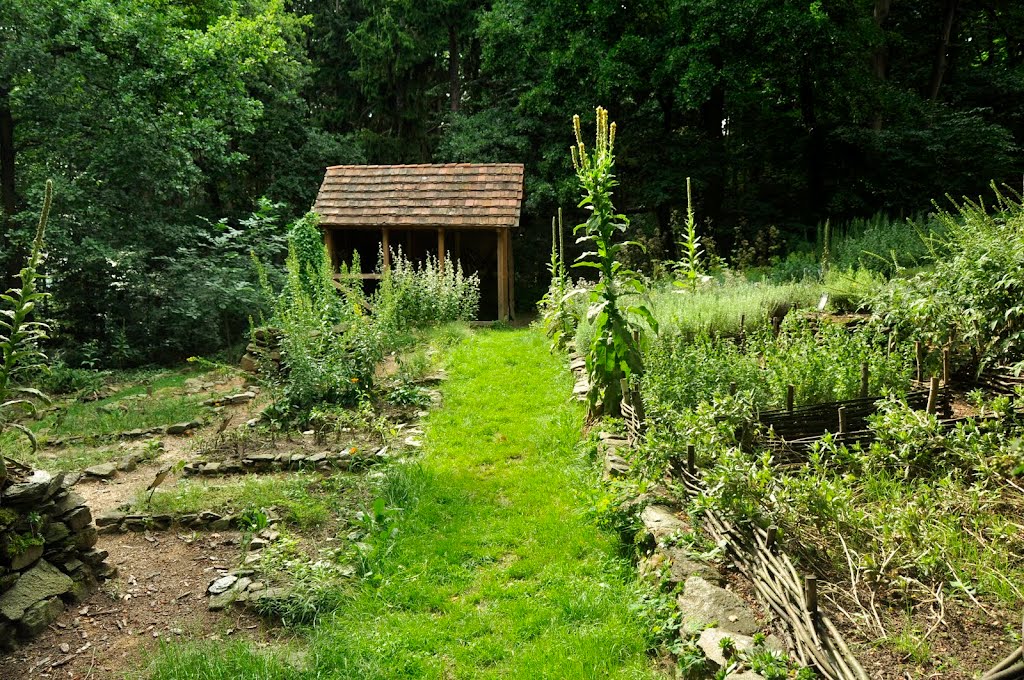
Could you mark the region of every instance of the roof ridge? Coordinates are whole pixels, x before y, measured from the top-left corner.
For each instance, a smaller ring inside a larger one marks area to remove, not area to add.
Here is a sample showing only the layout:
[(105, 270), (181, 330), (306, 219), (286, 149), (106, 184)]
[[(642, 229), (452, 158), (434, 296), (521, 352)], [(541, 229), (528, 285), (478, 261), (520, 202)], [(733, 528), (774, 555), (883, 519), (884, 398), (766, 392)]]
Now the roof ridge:
[(392, 168), (429, 168), (460, 167), (473, 168), (502, 167), (525, 168), (523, 163), (422, 163), (418, 164), (346, 164), (326, 166), (326, 169), (345, 169), (352, 168), (369, 169)]

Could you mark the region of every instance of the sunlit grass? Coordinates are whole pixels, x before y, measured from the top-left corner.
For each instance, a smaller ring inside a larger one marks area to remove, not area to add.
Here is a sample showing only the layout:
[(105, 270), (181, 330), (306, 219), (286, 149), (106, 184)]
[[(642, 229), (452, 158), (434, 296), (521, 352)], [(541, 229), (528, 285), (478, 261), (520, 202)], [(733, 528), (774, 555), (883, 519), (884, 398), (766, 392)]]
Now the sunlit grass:
[(656, 678), (646, 652), (652, 640), (633, 608), (635, 593), (630, 566), (618, 556), (618, 538), (594, 526), (583, 513), (585, 491), (596, 483), (596, 475), (576, 449), (583, 422), (583, 408), (569, 401), (571, 379), (538, 331), (481, 331), (455, 349), (443, 388), (445, 406), (428, 418), (423, 459), (392, 471), (380, 492), (390, 508), (385, 530), (376, 535), (364, 568), (365, 576), (338, 611), (322, 617), (311, 633), (307, 668), (299, 669), (236, 650), (225, 652), (201, 648), (178, 648), (159, 657), (154, 677), (447, 678)]

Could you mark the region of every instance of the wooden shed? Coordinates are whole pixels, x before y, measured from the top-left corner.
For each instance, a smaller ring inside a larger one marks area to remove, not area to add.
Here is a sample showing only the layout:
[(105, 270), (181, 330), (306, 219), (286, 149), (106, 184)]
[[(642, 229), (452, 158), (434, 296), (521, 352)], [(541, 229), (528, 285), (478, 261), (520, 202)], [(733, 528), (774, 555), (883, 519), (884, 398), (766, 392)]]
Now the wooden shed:
[[(466, 273), (477, 272), (481, 282), (480, 319), (510, 320), (514, 312), (513, 269), (511, 231), (519, 226), (523, 189), (523, 164), (425, 164), (421, 165), (351, 165), (328, 167), (314, 206), (333, 263), (350, 262), (354, 253), (358, 253), (364, 271), (373, 270), (382, 248), (385, 268), (389, 265), (390, 252), (400, 249), (407, 258), (420, 262), (428, 253), (444, 263), (446, 254), (460, 261)], [(362, 274), (369, 289), (375, 288), (379, 273)]]

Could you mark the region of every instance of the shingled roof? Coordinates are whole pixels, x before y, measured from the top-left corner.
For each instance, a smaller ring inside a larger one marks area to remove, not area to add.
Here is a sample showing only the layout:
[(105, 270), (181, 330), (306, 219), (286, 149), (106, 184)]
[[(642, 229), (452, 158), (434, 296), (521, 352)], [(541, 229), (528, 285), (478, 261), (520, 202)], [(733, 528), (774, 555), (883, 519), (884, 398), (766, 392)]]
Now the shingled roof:
[(523, 164), (426, 164), (422, 165), (344, 165), (328, 167), (313, 209), (321, 216), (321, 226), (348, 227), (447, 228), (489, 228), (518, 226), (523, 195)]

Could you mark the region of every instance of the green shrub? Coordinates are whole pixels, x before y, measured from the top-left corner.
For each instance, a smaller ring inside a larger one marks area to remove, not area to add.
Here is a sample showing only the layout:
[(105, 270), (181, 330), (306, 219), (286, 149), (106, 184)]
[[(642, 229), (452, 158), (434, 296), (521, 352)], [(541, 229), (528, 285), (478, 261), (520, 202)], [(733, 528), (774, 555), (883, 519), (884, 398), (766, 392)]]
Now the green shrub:
[(396, 252), (392, 250), (390, 266), (385, 269), (381, 263), (378, 269), (381, 275), (380, 284), (372, 299), (375, 322), (382, 330), (392, 332), (441, 324), (454, 321), (468, 321), (476, 319), (479, 306), (479, 277), (475, 274), (465, 275), (460, 262), (447, 257), (444, 267), (430, 254), (422, 263), (414, 263), (404, 256), (400, 247)]
[(788, 384), (794, 384), (797, 405), (807, 405), (859, 397), (862, 363), (869, 365), (869, 392), (874, 395), (886, 393), (904, 393), (909, 383), (912, 364), (911, 354), (905, 346), (899, 351), (888, 351), (881, 337), (873, 329), (865, 328), (852, 332), (840, 325), (828, 322), (815, 326), (805, 319), (794, 316), (784, 321), (777, 339), (768, 329), (757, 330), (747, 336), (743, 344), (702, 333), (692, 339), (677, 331), (663, 334), (651, 342), (645, 352), (645, 364), (649, 367), (641, 383), (651, 416), (673, 419), (672, 415), (727, 394), (732, 383), (750, 398), (754, 407), (762, 409), (784, 407)]
[(908, 280), (896, 280), (873, 296), (869, 304), (883, 324), (895, 330), (901, 340), (921, 340), (936, 346), (959, 342), (967, 345), (980, 359), (979, 369), (991, 364), (1010, 363), (1024, 369), (1024, 210), (1021, 202), (996, 192), (996, 202), (991, 208), (983, 203), (966, 200), (955, 207), (955, 212), (939, 211), (937, 217), (942, 232), (932, 240), (936, 259), (932, 270), (922, 272)]
[(371, 385), (375, 367), (383, 352), (377, 327), (363, 314), (359, 305), (345, 303), (345, 297), (336, 292), (332, 272), (325, 248), (317, 235), (318, 248), (311, 247), (311, 233), (316, 230), (316, 222), (306, 217), (295, 224), (291, 231), (288, 257), (286, 263), (287, 276), (284, 288), (278, 295), (272, 291), (263, 268), (259, 267), (262, 287), (274, 301), (272, 318), (268, 324), (279, 330), (283, 373), (268, 380), (276, 394), (275, 407), (285, 419), (307, 420), (310, 408), (322, 403), (354, 404)]

